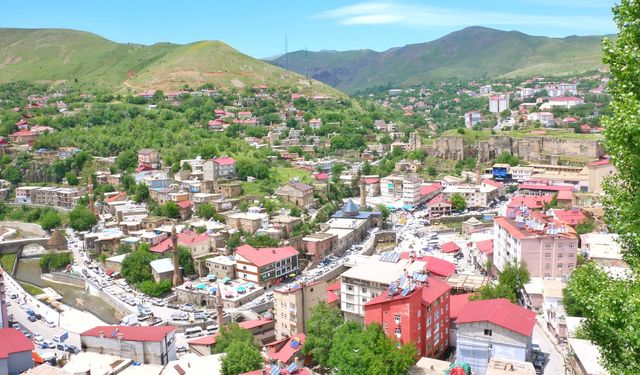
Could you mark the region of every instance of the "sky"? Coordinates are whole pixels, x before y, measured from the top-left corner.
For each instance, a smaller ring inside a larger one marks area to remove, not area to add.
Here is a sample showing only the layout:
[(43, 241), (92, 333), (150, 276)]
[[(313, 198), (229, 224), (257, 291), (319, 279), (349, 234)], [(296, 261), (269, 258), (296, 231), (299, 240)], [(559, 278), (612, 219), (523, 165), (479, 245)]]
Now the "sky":
[(28, 1), (0, 0), (0, 27), (41, 28), (45, 27), (68, 28), (92, 32), (114, 41), (147, 44), (162, 42), (188, 43), (200, 40), (221, 40), (242, 52), (258, 58), (270, 57), (284, 53), (286, 35), (288, 51), (303, 50), (331, 50), (370, 49), (379, 51), (412, 43), (427, 42), (468, 26), (485, 26), (503, 30), (517, 30), (528, 34), (561, 37), (572, 35), (598, 35), (615, 33), (611, 10), (615, 0), (388, 0), (374, 1), (320, 0), (199, 0), (106, 0), (102, 1), (56, 0), (32, 0)]

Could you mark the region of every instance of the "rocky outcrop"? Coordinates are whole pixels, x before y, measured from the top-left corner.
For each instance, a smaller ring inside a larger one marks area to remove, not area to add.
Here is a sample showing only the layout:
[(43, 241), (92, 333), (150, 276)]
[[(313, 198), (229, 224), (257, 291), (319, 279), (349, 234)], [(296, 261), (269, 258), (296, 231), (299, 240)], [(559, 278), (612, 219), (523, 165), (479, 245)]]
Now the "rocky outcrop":
[(481, 162), (489, 162), (505, 151), (514, 155), (527, 162), (550, 162), (560, 156), (571, 158), (590, 160), (595, 160), (606, 154), (601, 141), (586, 139), (572, 139), (553, 137), (530, 136), (519, 138), (497, 135), (491, 137), (487, 140), (478, 141), (471, 145), (465, 143), (463, 138), (458, 136), (444, 136), (436, 140), (433, 144), (426, 148), (427, 154), (440, 158), (454, 160), (460, 160), (471, 157), (476, 158)]

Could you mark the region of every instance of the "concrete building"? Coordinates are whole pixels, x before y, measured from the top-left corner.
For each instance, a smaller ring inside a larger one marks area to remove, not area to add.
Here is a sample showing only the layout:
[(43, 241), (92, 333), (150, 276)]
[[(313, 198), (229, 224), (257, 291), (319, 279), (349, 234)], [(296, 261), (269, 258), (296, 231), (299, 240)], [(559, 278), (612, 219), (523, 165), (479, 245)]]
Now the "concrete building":
[(492, 93), (492, 85), (484, 85), (479, 87), (479, 94), (482, 95), (488, 95)]
[(527, 120), (530, 121), (536, 121), (540, 122), (543, 126), (548, 127), (553, 127), (555, 124), (554, 116), (553, 113), (549, 112), (534, 112), (527, 115)]
[(236, 276), (241, 279), (261, 285), (268, 285), (289, 275), (298, 272), (298, 260), (299, 252), (294, 248), (290, 246), (278, 248), (264, 248), (258, 249), (246, 244), (237, 248), (235, 252), (236, 256)]
[(489, 111), (492, 113), (499, 114), (505, 110), (509, 109), (509, 95), (505, 94), (490, 96), (489, 101)]
[(225, 219), (227, 225), (233, 228), (249, 233), (253, 234), (263, 227), (266, 227), (268, 223), (268, 214), (264, 213), (254, 212), (237, 212), (226, 215)]
[(203, 181), (217, 181), (223, 179), (227, 179), (229, 180), (237, 178), (236, 166), (236, 162), (234, 158), (228, 157), (218, 157), (205, 161), (203, 165)]
[(217, 279), (221, 280), (227, 277), (231, 279), (236, 279), (236, 273), (235, 271), (236, 267), (236, 261), (231, 256), (220, 255), (215, 257), (206, 259), (206, 264), (210, 275), (216, 275)]
[(349, 247), (364, 240), (369, 230), (375, 227), (380, 227), (382, 224), (382, 217), (380, 212), (374, 212), (368, 211), (360, 213), (359, 206), (349, 199), (341, 209), (336, 212), (326, 224), (327, 228), (322, 233), (337, 236), (337, 241), (331, 251), (333, 253), (342, 254)]
[(311, 309), (327, 299), (327, 284), (325, 280), (311, 283), (295, 283), (283, 286), (274, 290), (273, 316), (276, 322), (275, 326), (276, 338), (279, 340), (286, 337), (291, 337), (300, 332), (307, 333), (306, 322), (311, 318)]
[(172, 326), (97, 326), (80, 334), (81, 346), (84, 351), (94, 352), (128, 358), (146, 364), (164, 365), (171, 361), (176, 359), (176, 340), (175, 335), (176, 327)]
[(402, 175), (389, 175), (389, 176), (382, 178), (380, 183), (381, 189), (381, 196), (386, 199), (393, 201), (401, 201), (403, 205), (416, 206), (420, 203), (420, 195), (421, 179), (412, 176)]
[(485, 375), (491, 358), (495, 356), (509, 360), (526, 361), (530, 359), (531, 344), (533, 328), (536, 323), (536, 313), (514, 304), (506, 299), (495, 299), (493, 300), (470, 301), (463, 308), (456, 321), (458, 331), (457, 336), (457, 359), (471, 365), (477, 375)]
[(546, 84), (543, 89), (546, 90), (549, 97), (577, 96), (578, 92), (576, 83), (557, 83), (553, 84)]
[(605, 375), (609, 374), (601, 364), (601, 354), (599, 349), (592, 341), (581, 339), (571, 338), (568, 340), (572, 355), (570, 359), (570, 363), (573, 370), (572, 374), (579, 375)]
[(483, 117), (481, 112), (477, 111), (469, 111), (464, 114), (464, 120), (465, 126), (468, 130), (472, 128), (479, 123), (483, 121)]
[(275, 194), (276, 196), (280, 197), (286, 201), (290, 202), (301, 208), (310, 208), (315, 205), (315, 201), (313, 197), (313, 187), (307, 184), (300, 182), (294, 181), (289, 183), (278, 188)]
[(601, 160), (592, 162), (587, 164), (586, 168), (588, 172), (588, 189), (589, 193), (604, 194), (603, 187), (603, 183), (607, 177), (611, 177), (617, 173), (617, 169), (609, 159), (603, 159)]
[(23, 203), (28, 204), (33, 202), (35, 193), (33, 193), (41, 187), (34, 186), (23, 186), (21, 187), (16, 187), (15, 191), (16, 197), (15, 196), (16, 203)]
[(449, 199), (443, 194), (439, 194), (427, 203), (429, 218), (436, 218), (451, 215), (453, 209), (453, 205), (450, 199)]
[(34, 361), (32, 357), (32, 352), (34, 348), (33, 342), (25, 336), (22, 332), (13, 328), (0, 328), (0, 375), (10, 375), (22, 373), (34, 367)]
[(142, 149), (138, 151), (138, 164), (145, 167), (150, 168), (155, 168), (159, 167), (160, 159), (160, 155), (156, 150), (150, 149)]
[(455, 194), (459, 194), (464, 197), (468, 208), (487, 208), (494, 200), (500, 196), (500, 189), (496, 186), (488, 184), (481, 184), (477, 185), (463, 185), (449, 186), (443, 189), (443, 194), (450, 199)]
[(389, 285), (388, 290), (364, 304), (364, 324), (376, 323), (381, 325), (386, 335), (403, 344), (413, 343), (417, 348), (419, 356), (442, 357), (448, 346), (449, 328), (449, 308), (450, 286), (435, 277), (427, 277), (426, 273), (419, 272), (402, 277), (393, 284)]
[(162, 258), (150, 262), (149, 264), (152, 270), (152, 274), (155, 282), (159, 282), (163, 280), (171, 280), (173, 276), (174, 271), (174, 267), (173, 262), (171, 258)]
[(514, 219), (503, 217), (495, 217), (494, 222), (494, 249), (493, 254), (495, 266), (499, 271), (503, 270), (507, 263), (518, 262), (524, 262), (532, 277), (551, 277), (555, 278), (566, 277), (572, 272), (576, 265), (578, 242), (578, 237), (572, 228), (551, 218), (540, 212), (530, 212), (526, 215), (521, 215)]
[(332, 253), (333, 249), (337, 248), (338, 240), (338, 235), (324, 232), (316, 232), (318, 233), (313, 233), (302, 238), (303, 248), (306, 253), (314, 262), (318, 262), (328, 255)]

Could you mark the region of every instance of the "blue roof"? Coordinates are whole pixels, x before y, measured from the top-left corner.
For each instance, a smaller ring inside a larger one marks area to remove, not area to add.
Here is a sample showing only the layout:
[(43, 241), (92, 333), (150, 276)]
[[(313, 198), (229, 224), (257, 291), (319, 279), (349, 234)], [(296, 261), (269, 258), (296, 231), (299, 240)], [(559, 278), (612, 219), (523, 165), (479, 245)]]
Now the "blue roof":
[(287, 370), (290, 374), (294, 372), (298, 369), (297, 364), (294, 362), (288, 366)]
[(380, 215), (380, 212), (360, 212), (356, 215), (354, 215), (347, 213), (346, 214), (341, 210), (340, 210), (330, 217), (335, 218), (349, 218), (362, 219), (366, 219), (370, 217), (372, 215)]

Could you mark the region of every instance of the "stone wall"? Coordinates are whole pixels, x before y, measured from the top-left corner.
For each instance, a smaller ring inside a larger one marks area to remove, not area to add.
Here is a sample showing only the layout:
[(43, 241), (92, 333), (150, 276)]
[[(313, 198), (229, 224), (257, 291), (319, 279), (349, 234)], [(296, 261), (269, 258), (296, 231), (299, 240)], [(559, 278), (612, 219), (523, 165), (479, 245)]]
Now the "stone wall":
[(596, 160), (606, 153), (600, 140), (580, 139), (572, 139), (553, 137), (542, 137), (530, 136), (522, 138), (514, 138), (507, 136), (494, 135), (487, 140), (478, 141), (473, 145), (465, 144), (463, 137), (453, 136), (444, 136), (438, 139), (430, 146), (425, 149), (430, 156), (447, 159), (456, 160), (472, 157), (477, 158), (482, 162), (489, 162), (504, 152), (509, 152), (523, 160), (530, 162), (552, 162), (558, 156), (590, 160)]

